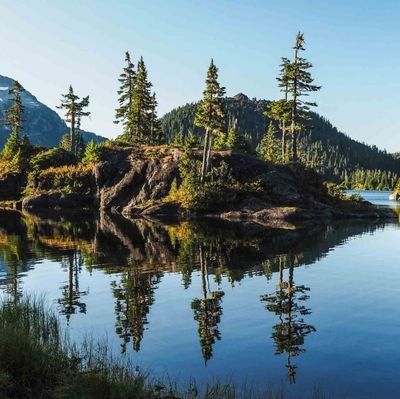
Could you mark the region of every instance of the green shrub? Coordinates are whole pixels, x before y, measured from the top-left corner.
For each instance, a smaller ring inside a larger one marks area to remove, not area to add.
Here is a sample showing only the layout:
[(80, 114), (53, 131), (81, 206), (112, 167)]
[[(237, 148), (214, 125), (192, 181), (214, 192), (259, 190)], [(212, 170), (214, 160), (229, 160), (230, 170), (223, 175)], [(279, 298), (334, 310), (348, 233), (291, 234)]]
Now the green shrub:
[(51, 167), (56, 167), (68, 165), (72, 165), (76, 164), (77, 160), (75, 156), (71, 152), (67, 151), (62, 148), (53, 148), (46, 151), (41, 152), (33, 157), (30, 162), (30, 168), (31, 172), (36, 173), (40, 172)]
[(43, 192), (47, 192), (58, 191), (66, 193), (78, 193), (86, 195), (93, 195), (95, 192), (95, 183), (91, 167), (87, 165), (78, 164), (80, 165), (67, 165), (59, 167), (51, 167), (37, 173), (30, 173), (28, 176), (28, 183), (25, 191), (25, 195), (32, 195)]

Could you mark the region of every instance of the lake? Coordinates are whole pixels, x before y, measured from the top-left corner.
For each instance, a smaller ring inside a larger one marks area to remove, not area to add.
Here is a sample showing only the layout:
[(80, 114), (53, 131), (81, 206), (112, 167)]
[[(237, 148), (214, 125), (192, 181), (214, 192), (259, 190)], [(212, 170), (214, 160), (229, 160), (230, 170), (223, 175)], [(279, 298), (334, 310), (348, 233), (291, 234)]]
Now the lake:
[[(307, 398), (315, 386), (330, 397), (365, 398), (399, 398), (398, 383), (400, 375), (400, 314), (399, 305), (400, 283), (400, 229), (398, 223), (353, 221), (274, 228), (224, 222), (188, 222), (177, 224), (164, 224), (143, 220), (129, 221), (113, 215), (104, 215), (98, 220), (32, 216), (3, 210), (0, 214), (0, 284), (2, 295), (16, 300), (27, 293), (44, 295), (58, 313), (74, 339), (78, 341), (88, 335), (108, 341), (114, 352), (126, 357), (155, 376), (167, 377), (183, 385), (194, 378), (200, 385), (218, 379), (225, 382), (233, 378), (238, 385), (245, 383), (261, 390), (271, 386), (285, 391), (288, 398)], [(388, 201), (389, 192), (357, 192), (374, 203), (384, 206), (397, 206), (396, 202)]]

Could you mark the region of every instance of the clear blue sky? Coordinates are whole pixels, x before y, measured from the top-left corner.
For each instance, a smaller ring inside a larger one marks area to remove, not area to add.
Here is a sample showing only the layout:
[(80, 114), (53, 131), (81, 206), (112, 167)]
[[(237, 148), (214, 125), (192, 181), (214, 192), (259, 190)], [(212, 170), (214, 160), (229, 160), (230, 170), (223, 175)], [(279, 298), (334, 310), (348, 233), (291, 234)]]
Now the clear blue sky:
[(79, 95), (90, 95), (92, 118), (84, 123), (84, 128), (109, 137), (116, 137), (120, 128), (112, 123), (117, 100), (117, 79), (123, 65), (124, 53), (128, 49), (135, 60), (142, 54), (158, 97), (160, 115), (177, 106), (200, 99), (202, 93), (206, 71), (212, 56), (220, 70), (220, 82), (226, 86), (228, 96), (242, 91), (250, 97), (273, 99), (279, 96), (275, 81), (281, 56), (290, 56), (292, 43), (298, 30), (304, 31), (307, 44), (306, 56), (313, 62), (316, 82), (324, 87), (315, 97), (319, 105), (318, 112), (327, 117), (334, 125), (354, 138), (393, 151), (400, 151), (400, 81), (398, 77), (400, 61), (400, 0), (187, 0), (20, 0), (16, 1), (0, 0), (1, 10), (0, 36), (1, 40), (0, 74), (17, 79), (40, 100), (54, 109), (70, 83)]

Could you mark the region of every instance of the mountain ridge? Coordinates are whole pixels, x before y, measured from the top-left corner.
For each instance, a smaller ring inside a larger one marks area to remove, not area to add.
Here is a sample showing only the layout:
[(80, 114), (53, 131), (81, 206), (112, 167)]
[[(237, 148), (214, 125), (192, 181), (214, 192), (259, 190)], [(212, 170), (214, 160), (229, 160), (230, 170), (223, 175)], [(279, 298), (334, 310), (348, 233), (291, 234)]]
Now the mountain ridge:
[[(327, 179), (337, 183), (342, 183), (348, 187), (353, 186), (352, 181), (363, 179), (368, 180), (379, 179), (384, 181), (381, 188), (391, 189), (400, 174), (400, 159), (397, 159), (389, 153), (375, 146), (362, 143), (352, 138), (338, 129), (326, 118), (314, 112), (310, 112), (311, 126), (299, 135), (299, 144), (300, 160), (308, 166), (312, 167)], [(266, 132), (270, 120), (264, 114), (270, 101), (263, 99), (251, 99), (241, 92), (234, 96), (225, 98), (226, 125), (225, 130), (235, 125), (237, 132), (245, 136), (254, 150), (259, 142)], [(188, 103), (170, 111), (161, 118), (162, 129), (169, 141), (179, 134), (187, 135), (190, 131), (201, 138), (204, 130), (194, 125), (197, 103)], [(375, 183), (367, 181), (367, 186), (374, 187)], [(374, 177), (374, 173), (380, 175)]]
[[(23, 116), (24, 120), (22, 127), (22, 132), (26, 133), (32, 143), (38, 145), (45, 147), (52, 147), (58, 145), (62, 136), (68, 132), (69, 130), (64, 120), (59, 116), (57, 112), (38, 100), (32, 93), (25, 89), (21, 96), (25, 111)], [(4, 117), (6, 109), (10, 107), (9, 99), (9, 95), (8, 91), (15, 79), (6, 76), (0, 75), (0, 118)], [(0, 148), (3, 148), (6, 141), (11, 130), (9, 126), (0, 125)], [(85, 142), (92, 140), (100, 142), (106, 139), (92, 132), (82, 131)]]

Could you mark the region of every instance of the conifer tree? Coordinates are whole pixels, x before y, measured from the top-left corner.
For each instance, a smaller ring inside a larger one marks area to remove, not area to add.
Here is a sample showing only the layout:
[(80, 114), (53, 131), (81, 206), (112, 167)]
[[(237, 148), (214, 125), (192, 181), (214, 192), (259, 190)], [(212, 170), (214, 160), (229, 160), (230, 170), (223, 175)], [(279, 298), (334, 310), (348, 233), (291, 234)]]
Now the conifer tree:
[(20, 132), (22, 128), (24, 108), (22, 103), (21, 94), (25, 90), (19, 83), (18, 81), (13, 81), (12, 87), (9, 90), (11, 106), (5, 111), (5, 118), (1, 121), (3, 125), (11, 127), (11, 133), (0, 156), (1, 160), (9, 163), (9, 167), (11, 164), (20, 165), (20, 161), (16, 160), (21, 158), (21, 141)]
[(80, 121), (83, 116), (89, 116), (91, 113), (83, 110), (89, 105), (89, 95), (81, 99), (75, 94), (71, 85), (67, 94), (62, 94), (62, 98), (60, 106), (57, 106), (57, 108), (66, 110), (65, 116), (65, 120), (70, 124), (70, 134), (69, 139), (70, 151), (77, 155), (78, 155), (77, 138), (77, 124), (78, 122), (80, 127)]
[(150, 123), (150, 140), (151, 144), (160, 144), (164, 143), (164, 139), (162, 129), (161, 131), (161, 126), (160, 121), (157, 116), (157, 108), (158, 104), (156, 99), (156, 95), (154, 92), (151, 98), (149, 115)]
[(132, 63), (131, 58), (129, 52), (125, 52), (125, 57), (126, 65), (118, 80), (120, 83), (120, 87), (118, 91), (119, 99), (118, 98), (119, 106), (115, 111), (115, 119), (114, 123), (119, 124), (121, 122), (124, 128), (124, 133), (128, 140), (132, 140), (134, 133), (134, 127), (132, 121), (132, 111), (133, 95), (135, 84), (135, 80), (136, 76), (134, 64)]
[(288, 95), (290, 79), (290, 66), (291, 64), (289, 59), (282, 57), (282, 60), (280, 74), (277, 79), (279, 83), (278, 85), (284, 94), (284, 98), (276, 104), (275, 112), (275, 116), (277, 121), (279, 122), (282, 134), (282, 153), (281, 155), (282, 163), (286, 163), (286, 136), (287, 124), (290, 121), (291, 105), (288, 100)]
[(294, 61), (290, 64), (288, 72), (288, 92), (292, 95), (291, 124), (292, 146), (292, 160), (296, 163), (298, 159), (297, 148), (297, 135), (302, 126), (301, 122), (307, 119), (307, 113), (311, 106), (316, 106), (316, 103), (304, 101), (300, 97), (308, 96), (310, 92), (318, 91), (320, 87), (313, 84), (314, 79), (313, 79), (309, 70), (313, 65), (304, 58), (299, 56), (299, 52), (305, 50), (305, 44), (304, 35), (300, 31), (297, 35), (294, 47)]
[(279, 143), (276, 137), (277, 130), (272, 122), (270, 122), (266, 133), (260, 142), (257, 148), (257, 151), (261, 159), (275, 163), (277, 163), (281, 160), (281, 156), (280, 152)]
[(218, 81), (218, 69), (215, 65), (212, 58), (208, 71), (206, 82), (206, 87), (203, 93), (203, 99), (198, 107), (195, 119), (195, 124), (200, 127), (204, 127), (205, 131), (203, 154), (201, 173), (201, 181), (204, 181), (207, 172), (208, 172), (211, 153), (213, 134), (223, 131), (225, 123), (225, 114), (223, 110), (223, 98), (225, 94), (225, 88), (221, 86)]
[(152, 103), (152, 98), (150, 90), (153, 85), (148, 81), (147, 70), (142, 56), (138, 62), (132, 98), (132, 114), (128, 121), (127, 127), (129, 132), (130, 131), (134, 132), (131, 138), (131, 143), (147, 143), (151, 140), (150, 136), (151, 126), (150, 119)]
[(11, 127), (13, 131), (16, 131), (16, 135), (20, 138), (20, 132), (22, 128), (24, 108), (21, 97), (21, 93), (25, 91), (18, 81), (13, 81), (12, 87), (9, 89), (9, 93), (11, 96), (9, 100), (11, 102), (11, 106), (5, 111), (5, 117), (3, 120), (3, 124)]
[(5, 144), (4, 148), (1, 153), (1, 160), (9, 162), (15, 157), (19, 150), (20, 146), (20, 139), (18, 135), (17, 130), (13, 129)]

